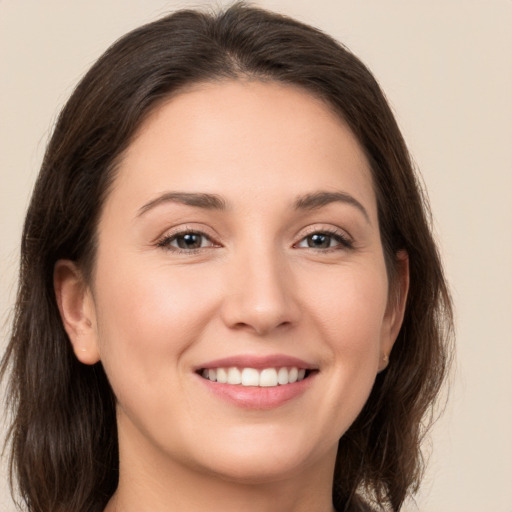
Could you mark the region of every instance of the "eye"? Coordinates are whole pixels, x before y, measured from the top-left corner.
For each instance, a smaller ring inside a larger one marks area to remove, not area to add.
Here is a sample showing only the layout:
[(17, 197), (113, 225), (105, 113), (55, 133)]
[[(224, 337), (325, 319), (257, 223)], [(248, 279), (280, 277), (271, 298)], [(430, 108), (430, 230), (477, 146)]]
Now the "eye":
[(330, 231), (316, 231), (303, 238), (296, 246), (300, 248), (327, 249), (333, 249), (352, 248), (352, 242), (344, 235), (338, 232)]
[(184, 231), (167, 236), (157, 243), (159, 247), (163, 247), (172, 251), (183, 252), (191, 252), (208, 247), (215, 247), (216, 245), (208, 236), (203, 233), (194, 231)]

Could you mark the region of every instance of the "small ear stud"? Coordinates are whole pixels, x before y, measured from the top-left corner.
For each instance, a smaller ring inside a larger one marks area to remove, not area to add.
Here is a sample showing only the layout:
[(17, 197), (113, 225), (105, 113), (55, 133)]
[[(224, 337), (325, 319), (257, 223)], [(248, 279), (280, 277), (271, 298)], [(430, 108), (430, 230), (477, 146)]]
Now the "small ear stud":
[(379, 369), (379, 373), (385, 370), (387, 367), (389, 363), (389, 358), (388, 354), (383, 354), (381, 358), (381, 363)]

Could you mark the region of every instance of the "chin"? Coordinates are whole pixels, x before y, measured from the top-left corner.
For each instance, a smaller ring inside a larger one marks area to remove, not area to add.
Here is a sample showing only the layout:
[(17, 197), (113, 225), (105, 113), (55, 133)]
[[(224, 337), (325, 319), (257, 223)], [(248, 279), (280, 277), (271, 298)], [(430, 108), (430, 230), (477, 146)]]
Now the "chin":
[(337, 448), (337, 441), (330, 446), (323, 442), (311, 443), (311, 439), (305, 431), (294, 435), (287, 429), (274, 428), (264, 434), (260, 431), (257, 436), (253, 429), (249, 432), (239, 431), (228, 435), (213, 446), (205, 447), (201, 451), (202, 465), (205, 471), (227, 481), (241, 483), (250, 485), (255, 484), (270, 483), (287, 479), (296, 476), (310, 466), (317, 464), (331, 452), (333, 465)]
[(269, 484), (288, 479), (298, 474), (303, 471), (306, 465), (302, 459), (289, 457), (276, 458), (267, 453), (267, 457), (258, 456), (253, 458), (238, 457), (227, 457), (218, 464), (211, 465), (207, 468), (207, 472), (225, 481), (240, 484), (252, 485), (265, 484)]

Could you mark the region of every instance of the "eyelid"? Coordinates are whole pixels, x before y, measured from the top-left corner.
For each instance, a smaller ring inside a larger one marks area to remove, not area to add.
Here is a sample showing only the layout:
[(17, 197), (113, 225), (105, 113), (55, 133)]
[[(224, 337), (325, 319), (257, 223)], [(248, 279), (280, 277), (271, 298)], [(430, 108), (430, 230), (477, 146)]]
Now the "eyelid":
[[(204, 227), (198, 228), (191, 225), (179, 225), (166, 230), (163, 234), (156, 239), (154, 243), (157, 247), (163, 248), (175, 253), (192, 254), (211, 248), (222, 247), (222, 244), (218, 241), (218, 237), (208, 232), (211, 230)], [(321, 252), (325, 252), (334, 251), (342, 249), (350, 249), (354, 248), (354, 239), (347, 231), (337, 226), (329, 225), (316, 224), (307, 227), (302, 230), (297, 237), (298, 241), (293, 244), (294, 249), (306, 238), (314, 234), (324, 234), (338, 239), (340, 245), (328, 248), (308, 248)], [(169, 243), (181, 235), (194, 234), (205, 237), (211, 244), (206, 247), (201, 247), (193, 249), (184, 249), (170, 246)]]
[[(340, 239), (341, 246), (345, 249), (350, 249), (354, 248), (354, 239), (347, 231), (336, 226), (319, 225), (317, 224), (306, 227), (299, 235), (299, 240), (293, 245), (295, 247), (306, 238), (314, 234), (323, 234)], [(327, 252), (330, 250), (340, 250), (336, 247), (330, 247), (332, 248), (321, 249), (309, 248), (323, 252)]]
[[(221, 245), (213, 235), (207, 232), (209, 229), (202, 228), (202, 229), (188, 225), (181, 225), (174, 227), (167, 230), (160, 236), (156, 239), (155, 244), (156, 246), (171, 251), (169, 252), (188, 254), (193, 254), (212, 247), (221, 247)], [(209, 240), (211, 244), (207, 247), (203, 247), (192, 249), (183, 249), (170, 246), (169, 243), (181, 235), (185, 235), (188, 234), (194, 234), (202, 236)]]

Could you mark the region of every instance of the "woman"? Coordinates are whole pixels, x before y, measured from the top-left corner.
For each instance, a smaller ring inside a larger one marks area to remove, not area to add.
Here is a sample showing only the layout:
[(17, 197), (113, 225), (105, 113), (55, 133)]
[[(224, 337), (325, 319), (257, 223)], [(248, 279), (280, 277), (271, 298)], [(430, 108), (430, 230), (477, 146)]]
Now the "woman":
[(450, 299), (428, 223), (427, 208), (396, 122), (374, 78), (358, 59), (323, 33), (288, 18), (237, 5), (216, 16), (185, 10), (135, 30), (113, 45), (84, 77), (62, 112), (46, 153), (26, 219), (22, 244), (21, 278), (12, 336), (2, 368), (12, 365), (9, 394), (15, 413), (11, 431), (13, 473), (28, 511), (235, 510), (317, 511), (398, 510), (419, 484), (422, 469), (419, 444), (445, 372), (451, 321)]

